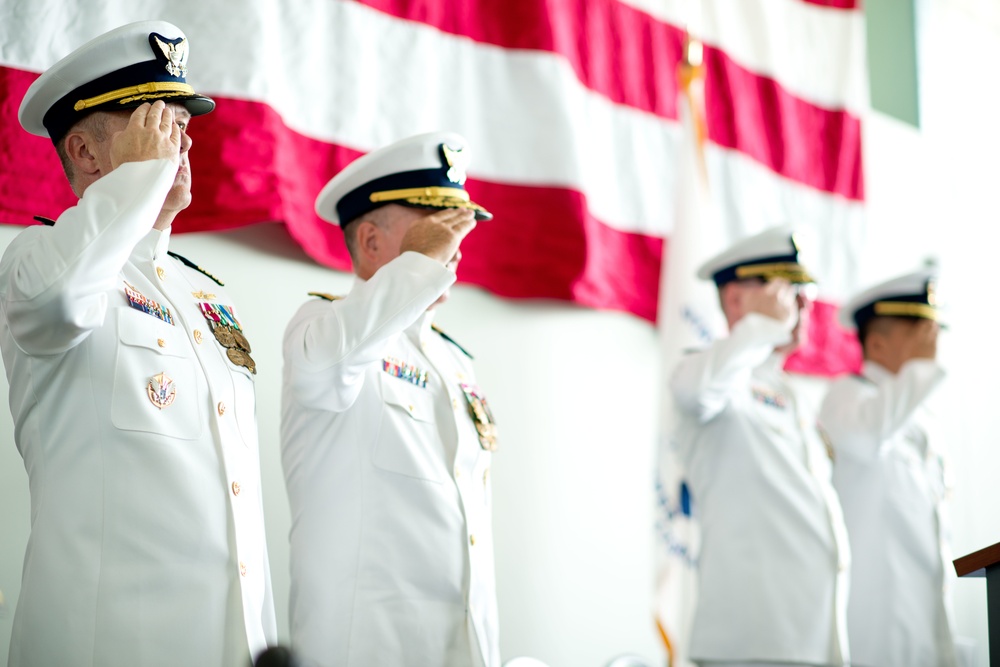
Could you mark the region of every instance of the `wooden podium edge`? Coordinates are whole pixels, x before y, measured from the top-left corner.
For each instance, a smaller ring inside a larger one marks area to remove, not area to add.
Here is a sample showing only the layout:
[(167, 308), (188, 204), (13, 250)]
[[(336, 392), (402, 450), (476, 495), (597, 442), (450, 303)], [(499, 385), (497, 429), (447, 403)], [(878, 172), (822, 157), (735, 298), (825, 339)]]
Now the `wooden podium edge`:
[(986, 574), (986, 568), (1000, 564), (1000, 542), (985, 548), (954, 560), (953, 563), (956, 573), (960, 577), (984, 577)]

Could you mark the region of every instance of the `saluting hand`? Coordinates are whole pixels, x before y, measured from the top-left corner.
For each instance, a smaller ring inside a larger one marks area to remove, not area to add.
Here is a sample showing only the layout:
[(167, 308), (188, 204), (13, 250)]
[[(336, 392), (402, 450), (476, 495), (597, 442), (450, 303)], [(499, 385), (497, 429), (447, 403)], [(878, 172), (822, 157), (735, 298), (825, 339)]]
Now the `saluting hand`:
[(178, 165), (180, 159), (181, 135), (179, 125), (174, 122), (174, 113), (172, 108), (166, 106), (162, 100), (158, 100), (151, 105), (146, 103), (135, 109), (125, 130), (115, 133), (111, 140), (110, 154), (113, 169), (127, 162), (166, 158)]
[(935, 320), (921, 319), (915, 322), (904, 345), (904, 359), (936, 359), (938, 335), (941, 326)]
[(412, 223), (403, 236), (400, 248), (401, 252), (415, 251), (437, 260), (446, 265), (450, 263), (457, 253), (462, 240), (476, 225), (474, 213), (467, 209), (444, 209), (422, 218)]
[(744, 307), (747, 312), (756, 312), (775, 319), (792, 327), (796, 321), (798, 316), (798, 310), (796, 306), (796, 294), (795, 289), (790, 282), (784, 279), (772, 279), (758, 289), (748, 290), (744, 295)]

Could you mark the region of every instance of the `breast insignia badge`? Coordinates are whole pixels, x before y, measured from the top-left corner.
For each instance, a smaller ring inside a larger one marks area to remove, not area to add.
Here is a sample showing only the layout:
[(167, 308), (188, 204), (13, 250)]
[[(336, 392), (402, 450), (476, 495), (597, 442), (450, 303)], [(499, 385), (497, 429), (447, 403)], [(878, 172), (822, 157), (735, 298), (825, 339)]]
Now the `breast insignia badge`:
[(168, 376), (162, 372), (150, 378), (147, 387), (147, 394), (149, 399), (155, 407), (161, 410), (171, 405), (174, 401), (176, 397), (176, 387), (174, 381)]
[(485, 450), (492, 452), (496, 451), (498, 446), (496, 424), (485, 397), (478, 386), (461, 383), (460, 386), (469, 406), (469, 412), (474, 422), (481, 446)]
[(256, 363), (250, 355), (251, 349), (250, 343), (245, 335), (232, 307), (202, 300), (198, 305), (218, 343), (226, 350), (227, 357), (233, 364), (247, 368), (252, 374), (256, 374)]

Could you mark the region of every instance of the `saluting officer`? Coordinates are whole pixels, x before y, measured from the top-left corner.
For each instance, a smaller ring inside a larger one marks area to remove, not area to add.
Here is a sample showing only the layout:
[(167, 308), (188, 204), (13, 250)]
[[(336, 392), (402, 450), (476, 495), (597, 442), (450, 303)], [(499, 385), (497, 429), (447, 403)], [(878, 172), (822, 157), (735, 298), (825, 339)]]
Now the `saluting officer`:
[(838, 455), (832, 479), (841, 499), (854, 556), (848, 618), (854, 664), (866, 667), (952, 667), (957, 664), (950, 620), (951, 561), (945, 499), (950, 485), (945, 442), (934, 437), (928, 402), (944, 380), (945, 372), (936, 359), (939, 327), (934, 272), (923, 269), (879, 284), (853, 297), (840, 312), (844, 326), (856, 327), (865, 359), (861, 374), (844, 376), (833, 383), (820, 411), (820, 420)]
[(98, 37), (59, 61), (32, 84), (22, 102), (18, 117), (26, 131), (52, 139), (79, 202), (50, 225), (27, 228), (11, 243), (0, 262), (0, 339), (18, 447), (30, 479), (31, 527), (9, 653), (10, 667), (207, 665), (242, 666), (277, 638), (263, 525), (252, 358), (237, 312), (218, 281), (167, 250), (172, 220), (191, 202), (190, 139), (186, 132), (191, 117), (210, 112), (215, 103), (187, 84), (188, 40), (176, 26), (157, 20), (124, 26)]
[(464, 186), (468, 150), (461, 136), (440, 132), (411, 137), (357, 159), (328, 183), (315, 201), (319, 217), (342, 226), (357, 278), (351, 292), (341, 299), (318, 294), (295, 314), (285, 333), (282, 433), (283, 464), (291, 508), (291, 634), (293, 647), (308, 664), (327, 666), (500, 666), (492, 536), (490, 464), (498, 437), (486, 397), (476, 383), (469, 353), (432, 325), (433, 309), (447, 298), (461, 256), (460, 243), (477, 222), (492, 216), (470, 200)]
[(698, 569), (698, 600), (693, 623), (690, 654), (700, 665), (843, 665), (848, 659), (845, 622), (849, 552), (840, 507), (830, 480), (831, 462), (812, 415), (787, 380), (782, 368), (785, 357), (805, 339), (810, 302), (801, 287), (814, 282), (801, 260), (795, 236), (791, 227), (778, 227), (742, 240), (700, 267), (697, 277), (717, 283), (721, 307), (729, 325), (729, 336), (681, 359), (669, 385), (681, 415), (676, 437), (691, 486), (696, 515), (703, 533)]

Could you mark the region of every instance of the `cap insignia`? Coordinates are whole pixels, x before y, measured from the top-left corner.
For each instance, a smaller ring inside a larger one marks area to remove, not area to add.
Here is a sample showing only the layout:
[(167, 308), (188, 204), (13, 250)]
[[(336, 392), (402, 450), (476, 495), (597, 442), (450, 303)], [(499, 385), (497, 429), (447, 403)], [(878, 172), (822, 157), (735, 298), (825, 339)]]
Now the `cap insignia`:
[(185, 77), (187, 72), (188, 44), (186, 37), (170, 40), (156, 33), (150, 33), (149, 37), (150, 43), (159, 60), (161, 52), (166, 61), (164, 65), (169, 74), (175, 77)]
[(926, 292), (927, 302), (929, 305), (936, 306), (937, 304), (936, 287), (934, 280), (928, 280), (926, 287)]
[(441, 152), (444, 159), (449, 168), (446, 175), (451, 182), (462, 185), (467, 180), (466, 169), (469, 161), (468, 157), (461, 148), (456, 150), (451, 148), (445, 144), (441, 144)]

